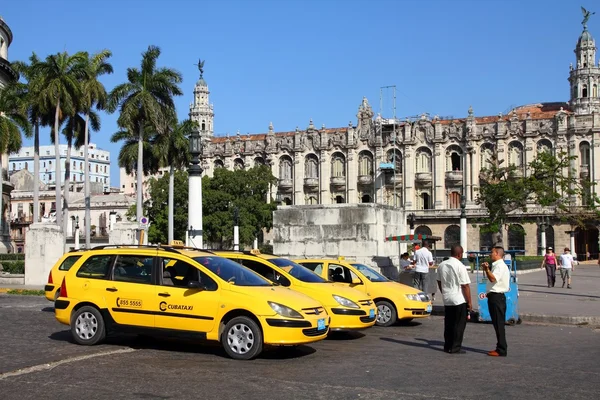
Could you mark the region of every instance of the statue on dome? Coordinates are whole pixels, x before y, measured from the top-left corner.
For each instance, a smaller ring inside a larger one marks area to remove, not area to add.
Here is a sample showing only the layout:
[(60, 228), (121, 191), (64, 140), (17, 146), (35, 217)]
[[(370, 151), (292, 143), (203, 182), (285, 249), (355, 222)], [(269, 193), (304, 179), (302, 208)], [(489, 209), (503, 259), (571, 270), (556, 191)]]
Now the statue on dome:
[(595, 12), (591, 12), (587, 10), (583, 7), (581, 7), (582, 13), (584, 17), (582, 24), (585, 31), (587, 28), (587, 21), (589, 20), (590, 16), (595, 14)]

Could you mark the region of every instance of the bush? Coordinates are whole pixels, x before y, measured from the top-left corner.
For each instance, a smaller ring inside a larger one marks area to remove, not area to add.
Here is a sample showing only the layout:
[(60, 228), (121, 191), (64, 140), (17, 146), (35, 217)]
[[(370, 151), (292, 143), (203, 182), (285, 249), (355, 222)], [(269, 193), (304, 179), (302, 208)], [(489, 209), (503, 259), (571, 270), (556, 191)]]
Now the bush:
[(9, 260), (13, 261), (17, 260), (21, 260), (24, 261), (25, 259), (25, 254), (23, 253), (9, 253), (7, 254), (0, 254), (0, 261)]
[(15, 261), (2, 261), (3, 271), (8, 273), (15, 274), (24, 274), (25, 261), (19, 260)]

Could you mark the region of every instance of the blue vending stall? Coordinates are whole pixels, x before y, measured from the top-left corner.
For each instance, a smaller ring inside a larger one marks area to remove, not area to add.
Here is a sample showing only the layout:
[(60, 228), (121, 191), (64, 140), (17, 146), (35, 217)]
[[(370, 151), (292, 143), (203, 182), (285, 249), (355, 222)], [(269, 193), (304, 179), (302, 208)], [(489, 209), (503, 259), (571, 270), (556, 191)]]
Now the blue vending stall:
[[(505, 253), (510, 255), (510, 259), (504, 259), (510, 271), (510, 276), (509, 291), (505, 293), (507, 306), (506, 315), (506, 323), (512, 325), (521, 323), (521, 318), (519, 317), (518, 296), (519, 298), (518, 287), (517, 270), (516, 255), (526, 254), (520, 250), (506, 250)], [(486, 276), (480, 268), (480, 264), (484, 259), (489, 257), (490, 251), (469, 251), (468, 255), (474, 255), (476, 260), (477, 295), (478, 309), (478, 320), (482, 322), (487, 322), (491, 321), (491, 317), (489, 313), (486, 293), (487, 295), (489, 281)], [(491, 264), (490, 260), (487, 261)]]

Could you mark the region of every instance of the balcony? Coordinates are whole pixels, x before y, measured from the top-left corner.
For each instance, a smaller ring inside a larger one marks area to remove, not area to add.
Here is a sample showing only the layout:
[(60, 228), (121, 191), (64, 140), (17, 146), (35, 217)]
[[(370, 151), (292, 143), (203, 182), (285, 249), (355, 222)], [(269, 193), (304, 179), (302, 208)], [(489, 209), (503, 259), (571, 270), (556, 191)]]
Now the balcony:
[(422, 185), (431, 184), (432, 180), (432, 173), (430, 172), (419, 172), (415, 174), (415, 182)]
[(589, 177), (589, 165), (581, 165), (580, 168), (580, 177), (584, 179), (590, 178)]
[(389, 186), (393, 186), (397, 187), (402, 185), (403, 179), (403, 177), (401, 173), (397, 173), (395, 174), (391, 173), (387, 173), (385, 177), (385, 185)]
[(333, 187), (338, 188), (345, 188), (346, 184), (346, 177), (344, 176), (341, 176), (337, 177), (331, 177), (330, 179), (330, 183)]
[(463, 171), (446, 171), (445, 175), (446, 181), (448, 184), (452, 185), (461, 184), (463, 180)]
[(283, 192), (291, 191), (293, 187), (293, 180), (290, 178), (282, 178), (284, 179), (279, 179), (278, 184), (279, 190)]
[(311, 177), (304, 179), (304, 187), (308, 189), (318, 189), (319, 185), (319, 178)]
[(371, 175), (359, 175), (358, 178), (358, 184), (361, 185), (368, 185), (373, 183), (373, 176)]

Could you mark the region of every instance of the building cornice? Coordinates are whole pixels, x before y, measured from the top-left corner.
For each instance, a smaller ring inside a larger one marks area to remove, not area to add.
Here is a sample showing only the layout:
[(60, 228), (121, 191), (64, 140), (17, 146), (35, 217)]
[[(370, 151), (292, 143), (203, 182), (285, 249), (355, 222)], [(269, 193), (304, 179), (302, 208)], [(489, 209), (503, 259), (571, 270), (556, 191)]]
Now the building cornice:
[(1, 17), (0, 19), (0, 29), (2, 29), (6, 32), (8, 40), (8, 45), (9, 47), (12, 42), (13, 38), (13, 34), (11, 30), (4, 20)]
[(6, 75), (9, 79), (6, 80), (11, 81), (17, 81), (19, 78), (19, 74), (12, 68), (11, 63), (7, 60), (1, 57), (0, 58), (0, 73), (2, 73)]

